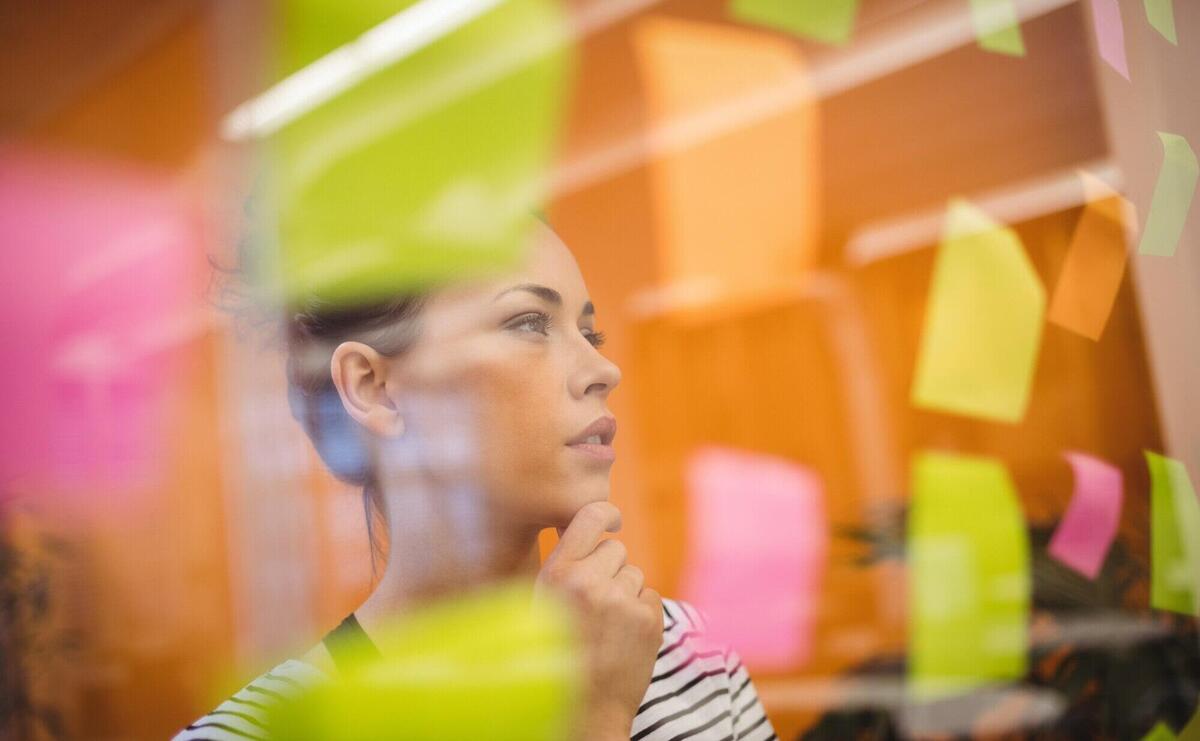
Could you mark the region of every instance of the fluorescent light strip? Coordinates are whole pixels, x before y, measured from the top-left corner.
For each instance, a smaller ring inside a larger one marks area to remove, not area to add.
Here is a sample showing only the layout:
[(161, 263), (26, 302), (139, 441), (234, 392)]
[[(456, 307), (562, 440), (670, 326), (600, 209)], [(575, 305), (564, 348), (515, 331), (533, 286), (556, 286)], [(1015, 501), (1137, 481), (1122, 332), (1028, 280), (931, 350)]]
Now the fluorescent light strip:
[[(997, 220), (1005, 224), (1013, 224), (1083, 205), (1087, 200), (1077, 168), (1068, 168), (1054, 173), (998, 189), (966, 195), (972, 202)], [(896, 219), (869, 225), (851, 235), (845, 249), (845, 260), (848, 265), (862, 266), (936, 244), (940, 241), (945, 213), (944, 205)], [(1117, 191), (1121, 190), (1122, 174), (1115, 164), (1107, 160), (1097, 160), (1083, 164), (1079, 168), (1105, 181)]]

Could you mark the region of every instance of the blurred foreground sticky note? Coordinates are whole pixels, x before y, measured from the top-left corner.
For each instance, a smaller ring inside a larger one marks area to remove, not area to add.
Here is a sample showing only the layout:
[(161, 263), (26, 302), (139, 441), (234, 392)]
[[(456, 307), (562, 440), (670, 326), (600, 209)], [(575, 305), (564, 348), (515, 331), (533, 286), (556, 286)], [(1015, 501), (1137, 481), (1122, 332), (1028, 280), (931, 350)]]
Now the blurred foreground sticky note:
[(1123, 477), (1119, 469), (1094, 457), (1080, 453), (1065, 453), (1074, 473), (1074, 490), (1072, 498), (1049, 543), (1048, 551), (1056, 559), (1090, 579), (1095, 579), (1101, 568), (1118, 529), (1123, 501)]
[(1139, 246), (1139, 253), (1169, 257), (1174, 255), (1182, 234), (1195, 192), (1200, 165), (1194, 152), (1186, 139), (1181, 136), (1164, 132), (1157, 132), (1164, 149), (1164, 159), (1154, 191), (1149, 215)]
[(999, 225), (965, 200), (955, 200), (949, 205), (943, 238), (934, 266), (912, 391), (912, 404), (924, 408), (1008, 422), (1019, 422), (1027, 407), (1037, 357), (1046, 299), (1044, 290), (1014, 230)]
[(1126, 79), (1130, 79), (1125, 49), (1124, 32), (1118, 0), (1091, 0), (1091, 6), (1097, 45), (1101, 58)]
[(1014, 56), (1025, 56), (1025, 49), (1017, 12), (1014, 0), (971, 0), (971, 9), (972, 19), (980, 47), (986, 50)]
[(786, 31), (801, 36), (832, 44), (842, 44), (849, 40), (852, 33), (859, 0), (732, 0), (730, 7), (731, 15), (742, 21), (759, 24)]
[(1200, 615), (1200, 504), (1185, 467), (1181, 462), (1146, 450), (1145, 454), (1151, 478), (1151, 607), (1192, 615)]
[(687, 565), (682, 582), (684, 596), (707, 615), (711, 637), (733, 646), (747, 662), (761, 667), (792, 668), (806, 660), (811, 650), (811, 636), (828, 544), (823, 487), (816, 473), (785, 459), (733, 449), (710, 447), (698, 450), (687, 463), (686, 478), (689, 508)]
[(1173, 6), (1173, 0), (1144, 0), (1144, 4), (1147, 18), (1151, 26), (1157, 30), (1160, 34), (1172, 44), (1178, 45)]
[(340, 680), (317, 687), (299, 702), (278, 707), (271, 738), (304, 739), (505, 739), (511, 741), (548, 741), (571, 737), (580, 698), (582, 660), (566, 608), (543, 599), (530, 600), (530, 589), (518, 585), (492, 589), (415, 611), (371, 635), (383, 658), (364, 656), (357, 667), (340, 672)]
[(1047, 318), (1051, 322), (1093, 340), (1099, 339), (1106, 325), (1123, 278), (1127, 261), (1126, 220), (1131, 218), (1132, 206), (1093, 176), (1083, 173), (1087, 201), (1070, 242), (1064, 263), (1053, 294)]
[[(556, 0), (511, 0), (501, 3), (465, 3), (481, 11), (417, 44), (412, 37), (431, 18), (407, 18), (396, 10), (430, 3), (380, 2), (343, 4), (332, 22), (326, 2), (288, 0), (282, 36), (283, 67), (290, 80), (310, 78), (314, 69), (323, 73), (308, 86), (292, 85), (320, 103), (296, 108), (271, 137), (268, 184), (278, 229), (278, 273), (284, 298), (294, 302), (314, 297), (333, 303), (358, 303), (382, 299), (460, 276), (480, 274), (512, 267), (523, 253), (534, 223), (531, 215), (546, 191), (549, 164), (556, 147), (571, 59), (564, 13)], [(375, 69), (379, 58), (397, 60)], [(271, 90), (289, 90), (287, 80)]]
[(1030, 601), (1029, 545), (1022, 512), (1012, 483), (1002, 463), (994, 459), (923, 452), (914, 458), (912, 476), (913, 497), (908, 520), (908, 566), (910, 625), (908, 667), (909, 688), (917, 698), (926, 699), (964, 692), (985, 684), (1020, 678), (1026, 670), (1027, 623)]

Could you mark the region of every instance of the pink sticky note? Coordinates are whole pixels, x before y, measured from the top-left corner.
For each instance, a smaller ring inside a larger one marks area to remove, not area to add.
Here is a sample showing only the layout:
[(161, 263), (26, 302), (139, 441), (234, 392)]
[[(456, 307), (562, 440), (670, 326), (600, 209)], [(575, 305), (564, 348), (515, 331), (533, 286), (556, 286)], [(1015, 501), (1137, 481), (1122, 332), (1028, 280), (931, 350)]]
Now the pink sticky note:
[(1130, 79), (1127, 62), (1125, 47), (1123, 27), (1118, 0), (1091, 0), (1092, 10), (1098, 49), (1101, 56), (1109, 65), (1126, 79)]
[(1123, 502), (1123, 478), (1120, 469), (1086, 454), (1069, 452), (1064, 454), (1073, 469), (1075, 481), (1073, 496), (1051, 539), (1048, 550), (1055, 559), (1093, 580), (1098, 574), (1117, 531)]
[(698, 450), (688, 462), (686, 474), (688, 497), (688, 555), (682, 586), (683, 595), (707, 615), (710, 637), (733, 646), (747, 662), (765, 668), (795, 667), (809, 656), (818, 595), (828, 546), (823, 487), (817, 475), (799, 464), (780, 458), (726, 448), (708, 447)]
[(8, 149), (0, 152), (0, 242), (6, 246), (6, 262), (0, 297), (0, 321), (4, 338), (0, 353), (0, 480), (16, 480), (27, 490), (93, 493), (107, 488), (106, 501), (146, 483), (164, 457), (162, 410), (172, 391), (178, 391), (170, 356), (181, 318), (196, 312), (201, 290), (193, 267), (201, 253), (193, 211), (176, 195), (162, 175), (121, 164), (78, 159), (64, 155)]

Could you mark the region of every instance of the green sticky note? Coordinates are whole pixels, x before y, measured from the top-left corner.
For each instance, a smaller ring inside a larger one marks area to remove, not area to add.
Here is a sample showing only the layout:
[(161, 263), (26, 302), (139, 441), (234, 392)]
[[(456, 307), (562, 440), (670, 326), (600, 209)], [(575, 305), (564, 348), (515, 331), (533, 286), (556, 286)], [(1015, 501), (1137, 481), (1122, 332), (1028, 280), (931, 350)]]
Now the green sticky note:
[(1159, 33), (1173, 45), (1178, 45), (1173, 8), (1173, 0), (1144, 0), (1145, 11), (1149, 22)]
[(1177, 737), (1175, 733), (1163, 722), (1159, 722), (1144, 736), (1142, 737), (1142, 741), (1175, 741)]
[(1194, 152), (1185, 138), (1174, 134), (1158, 132), (1164, 151), (1164, 159), (1154, 191), (1150, 212), (1139, 246), (1139, 253), (1168, 257), (1173, 256), (1179, 243), (1195, 192), (1200, 165)]
[(980, 47), (989, 51), (1015, 56), (1025, 56), (1025, 47), (1014, 0), (971, 0), (971, 15)]
[(832, 44), (843, 44), (850, 39), (859, 2), (855, 0), (732, 0), (729, 8), (732, 15), (739, 20), (782, 30), (801, 36)]
[(1151, 478), (1151, 607), (1193, 615), (1200, 615), (1200, 505), (1186, 469), (1179, 461), (1146, 450), (1145, 454)]
[(935, 262), (911, 397), (914, 406), (1007, 422), (1018, 422), (1024, 415), (1028, 402), (1039, 346), (1046, 300), (1044, 289), (1015, 231), (997, 224), (971, 204), (958, 198), (949, 205), (943, 239)]
[(1027, 665), (1027, 639), (1031, 589), (1028, 538), (1016, 491), (1002, 463), (995, 459), (924, 452), (914, 458), (912, 472), (913, 497), (909, 513), (907, 542), (910, 617), (908, 677), (910, 691), (919, 699), (929, 699), (971, 690), (985, 684), (1016, 679), (1024, 675)]
[(340, 662), (338, 676), (309, 690), (302, 698), (274, 709), (271, 738), (305, 739), (505, 739), (512, 741), (551, 741), (570, 737), (582, 697), (582, 655), (566, 606), (531, 599), (531, 590), (519, 585), (463, 597), (415, 612), (370, 636), (381, 656), (363, 659), (347, 670)]
[(280, 65), (284, 79), (257, 100), (266, 102), (238, 122), (259, 121), (258, 136), (268, 138), (268, 187), (272, 198), (278, 273), (284, 298), (293, 303), (316, 298), (335, 304), (379, 300), (455, 278), (505, 269), (519, 261), (534, 224), (533, 214), (546, 192), (572, 61), (567, 23), (560, 4), (554, 0), (512, 0), (480, 3), (455, 15), (433, 14), (430, 2), (355, 2), (332, 4), (310, 0), (284, 2)]

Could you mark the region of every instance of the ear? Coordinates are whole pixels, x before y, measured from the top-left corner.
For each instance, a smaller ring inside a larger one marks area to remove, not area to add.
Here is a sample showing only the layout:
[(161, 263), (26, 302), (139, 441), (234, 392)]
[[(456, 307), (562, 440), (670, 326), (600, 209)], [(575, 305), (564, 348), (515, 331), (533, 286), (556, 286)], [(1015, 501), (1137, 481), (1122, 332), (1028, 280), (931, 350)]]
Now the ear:
[(403, 421), (395, 404), (387, 392), (387, 359), (370, 346), (360, 342), (349, 341), (341, 343), (334, 351), (331, 360), (331, 376), (346, 412), (367, 430), (381, 437), (398, 437), (403, 431)]

